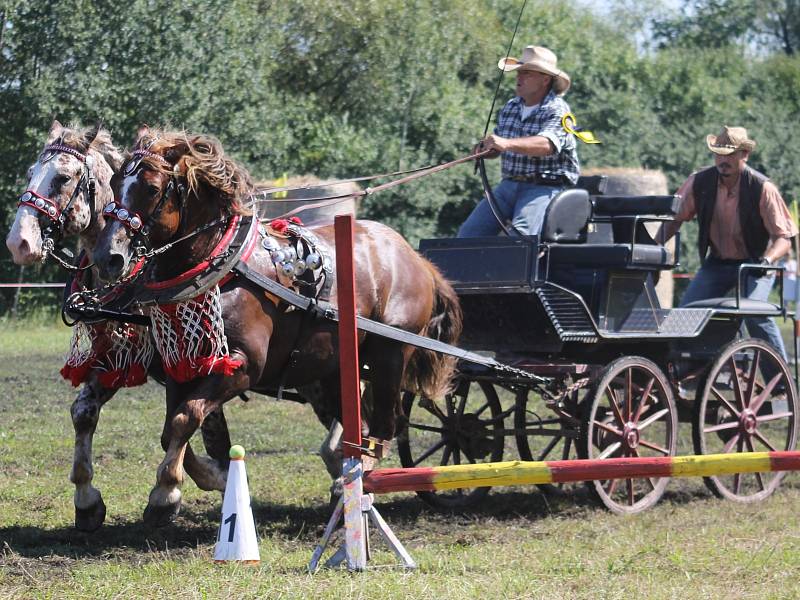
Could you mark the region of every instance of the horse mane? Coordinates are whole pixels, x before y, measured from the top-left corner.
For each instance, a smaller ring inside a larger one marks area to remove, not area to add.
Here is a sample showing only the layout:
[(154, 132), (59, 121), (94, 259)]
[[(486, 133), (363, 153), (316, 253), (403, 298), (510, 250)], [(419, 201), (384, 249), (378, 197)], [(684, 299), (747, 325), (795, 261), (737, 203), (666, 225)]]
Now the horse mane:
[(91, 127), (84, 127), (79, 124), (74, 124), (63, 128), (60, 133), (60, 142), (85, 154), (91, 148), (95, 149), (104, 159), (115, 172), (119, 170), (124, 160), (123, 154), (119, 149), (115, 147), (112, 141), (111, 134), (107, 129), (101, 127), (93, 140), (88, 144), (88, 137), (93, 128)]
[[(221, 207), (235, 214), (249, 214), (249, 209), (245, 207), (245, 201), (253, 193), (254, 185), (251, 176), (245, 168), (226, 155), (219, 140), (211, 135), (201, 134), (191, 134), (185, 131), (171, 132), (160, 130), (149, 130), (137, 140), (136, 147), (145, 149), (163, 156), (172, 164), (183, 164), (189, 191), (197, 195), (203, 183), (215, 192)], [(164, 166), (151, 158), (146, 156), (141, 159), (152, 168), (164, 172), (169, 172)]]

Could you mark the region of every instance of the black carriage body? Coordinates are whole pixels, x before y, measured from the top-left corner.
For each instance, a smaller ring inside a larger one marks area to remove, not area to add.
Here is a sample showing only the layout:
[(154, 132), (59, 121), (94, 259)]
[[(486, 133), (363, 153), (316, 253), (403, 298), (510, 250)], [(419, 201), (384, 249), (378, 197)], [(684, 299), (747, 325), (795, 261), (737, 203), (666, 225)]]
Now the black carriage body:
[(423, 240), (419, 250), (443, 272), (459, 294), (464, 314), (464, 329), (460, 345), (470, 350), (494, 353), (498, 358), (519, 362), (574, 363), (602, 366), (619, 357), (634, 354), (651, 359), (678, 378), (709, 363), (721, 347), (736, 338), (743, 318), (749, 314), (780, 315), (782, 308), (762, 302), (746, 311), (741, 307), (726, 308), (719, 305), (691, 308), (661, 308), (653, 284), (660, 271), (674, 268), (678, 258), (653, 239), (645, 225), (673, 219), (680, 199), (674, 196), (590, 196), (585, 189), (571, 189), (556, 197), (548, 210), (541, 236), (463, 238)]
[[(653, 285), (660, 273), (677, 265), (677, 258), (650, 236), (655, 224), (673, 219), (680, 199), (670, 196), (610, 197), (573, 189), (560, 193), (549, 205), (540, 236), (424, 240), (419, 249), (452, 282), (462, 304), (464, 327), (459, 345), (474, 352), (489, 354), (510, 369), (487, 369), (474, 362), (460, 361), (458, 383), (437, 411), (436, 402), (407, 395), (403, 403), (409, 426), (398, 441), (403, 466), (458, 464), (462, 462), (496, 462), (502, 458), (504, 436), (513, 436), (522, 461), (674, 456), (677, 452), (677, 423), (691, 420), (695, 452), (701, 454), (783, 449), (795, 448), (800, 408), (787, 364), (776, 350), (760, 340), (735, 340), (746, 316), (778, 316), (784, 307), (735, 297), (711, 299), (680, 308), (661, 308)], [(655, 504), (668, 484), (666, 478), (593, 481), (588, 487), (612, 512), (632, 514)], [(744, 502), (768, 496), (777, 486), (783, 474), (762, 474), (705, 479), (713, 493)], [(446, 507), (465, 505), (489, 491), (482, 487), (469, 495), (425, 499)], [(500, 388), (512, 394), (513, 406), (506, 408)], [(503, 424), (504, 414), (513, 413), (513, 428)], [(545, 486), (548, 491), (560, 491), (559, 486)]]

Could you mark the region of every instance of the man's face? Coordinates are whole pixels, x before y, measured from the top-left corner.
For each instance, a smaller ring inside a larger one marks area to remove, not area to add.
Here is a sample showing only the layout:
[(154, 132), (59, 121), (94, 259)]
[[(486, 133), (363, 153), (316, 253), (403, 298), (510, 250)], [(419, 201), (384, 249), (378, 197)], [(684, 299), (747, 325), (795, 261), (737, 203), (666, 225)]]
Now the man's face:
[(723, 155), (715, 154), (715, 164), (719, 173), (722, 178), (735, 178), (744, 170), (749, 156), (749, 152), (745, 150), (738, 150), (733, 153), (728, 155)]
[(517, 77), (516, 82), (516, 94), (526, 100), (544, 95), (552, 80), (552, 76), (535, 71), (521, 69), (516, 72)]

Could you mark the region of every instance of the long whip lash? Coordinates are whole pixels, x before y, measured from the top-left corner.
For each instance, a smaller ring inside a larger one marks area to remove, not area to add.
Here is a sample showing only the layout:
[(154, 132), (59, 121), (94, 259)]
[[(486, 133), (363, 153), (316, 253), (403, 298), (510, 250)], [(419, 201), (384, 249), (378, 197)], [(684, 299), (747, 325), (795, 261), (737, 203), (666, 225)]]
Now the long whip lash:
[[(497, 97), (503, 76), (506, 73), (502, 70), (499, 74), (493, 98), (485, 126), (482, 138), (486, 136), (491, 120)], [(525, 8), (528, 0), (524, 0), (516, 22), (515, 27), (508, 45), (506, 56), (506, 60), (509, 58), (515, 37)]]

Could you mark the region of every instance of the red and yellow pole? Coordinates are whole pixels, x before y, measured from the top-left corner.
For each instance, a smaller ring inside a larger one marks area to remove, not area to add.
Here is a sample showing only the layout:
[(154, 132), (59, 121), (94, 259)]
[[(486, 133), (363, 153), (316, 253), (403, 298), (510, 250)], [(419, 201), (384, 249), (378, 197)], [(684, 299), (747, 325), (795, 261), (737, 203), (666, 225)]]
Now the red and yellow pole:
[(406, 491), (430, 491), (459, 488), (539, 484), (552, 484), (583, 481), (656, 477), (678, 477), (715, 476), (739, 473), (800, 470), (800, 450), (771, 452), (738, 453), (665, 457), (622, 458), (533, 462), (515, 461), (494, 463), (455, 465), (424, 468), (381, 469), (366, 473), (364, 477), (364, 492), (383, 493)]

